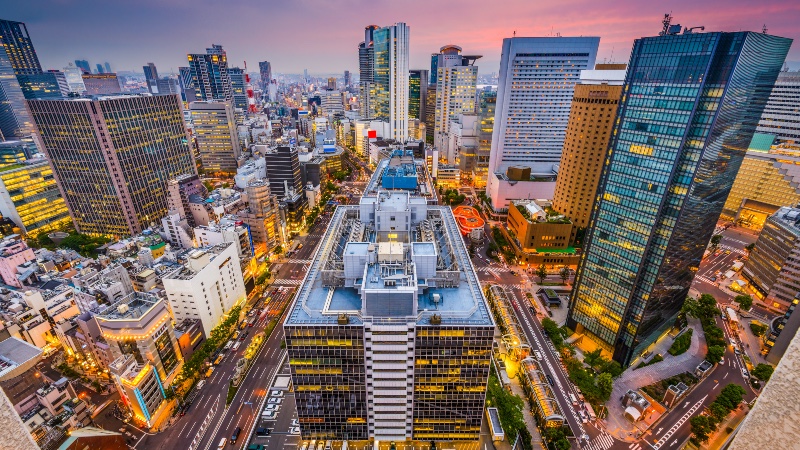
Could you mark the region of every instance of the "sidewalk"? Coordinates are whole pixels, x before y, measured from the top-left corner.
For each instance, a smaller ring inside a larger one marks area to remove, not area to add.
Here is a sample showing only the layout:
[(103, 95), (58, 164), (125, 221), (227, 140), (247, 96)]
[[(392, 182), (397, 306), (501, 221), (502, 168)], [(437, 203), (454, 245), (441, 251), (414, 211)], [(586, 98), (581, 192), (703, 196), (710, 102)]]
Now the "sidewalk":
[(662, 354), (664, 361), (634, 370), (635, 365), (627, 369), (621, 376), (614, 380), (613, 388), (609, 402), (607, 403), (608, 415), (603, 421), (607, 432), (619, 439), (632, 443), (644, 430), (628, 420), (623, 416), (624, 408), (619, 399), (629, 390), (636, 390), (664, 379), (686, 372), (692, 372), (703, 361), (706, 351), (705, 339), (700, 321), (694, 318), (688, 318), (689, 326), (694, 329), (689, 351), (677, 356), (671, 356), (667, 351), (674, 341), (672, 337), (667, 336), (653, 348), (653, 353)]

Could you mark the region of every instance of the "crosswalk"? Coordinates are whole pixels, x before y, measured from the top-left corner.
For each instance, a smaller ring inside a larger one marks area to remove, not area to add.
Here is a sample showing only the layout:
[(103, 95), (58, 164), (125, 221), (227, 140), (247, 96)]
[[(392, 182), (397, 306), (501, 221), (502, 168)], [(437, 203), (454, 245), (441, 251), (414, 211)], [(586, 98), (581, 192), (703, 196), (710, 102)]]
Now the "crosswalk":
[(611, 448), (615, 443), (613, 437), (604, 430), (601, 430), (601, 434), (600, 434), (594, 438), (583, 448), (591, 450), (607, 450)]
[(708, 278), (702, 275), (697, 275), (696, 274), (695, 279), (708, 284), (713, 284), (715, 283)]
[(742, 256), (744, 256), (748, 253), (744, 250), (739, 248), (733, 247), (726, 245), (722, 244), (724, 245), (720, 245), (720, 248), (724, 250), (728, 250), (734, 253), (738, 254)]
[(308, 259), (288, 259), (287, 258), (286, 263), (293, 264), (307, 264), (311, 263), (312, 260)]
[(278, 279), (274, 280), (273, 284), (278, 285), (285, 285), (300, 286), (302, 283), (302, 279)]

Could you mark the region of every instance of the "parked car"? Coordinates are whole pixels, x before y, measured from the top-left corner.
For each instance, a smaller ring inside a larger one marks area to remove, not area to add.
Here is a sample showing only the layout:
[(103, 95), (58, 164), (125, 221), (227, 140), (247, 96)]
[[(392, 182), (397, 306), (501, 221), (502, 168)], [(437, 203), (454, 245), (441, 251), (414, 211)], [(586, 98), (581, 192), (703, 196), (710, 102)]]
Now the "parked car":
[(276, 411), (279, 409), (279, 405), (270, 403), (271, 404), (267, 404), (264, 410), (267, 411)]
[(277, 405), (281, 404), (281, 403), (283, 399), (278, 397), (271, 397), (268, 399), (268, 403)]
[(284, 392), (280, 390), (272, 390), (270, 394), (270, 396), (275, 397), (282, 397), (284, 396)]
[(270, 431), (268, 428), (262, 427), (260, 427), (256, 429), (256, 435), (259, 436), (266, 436), (270, 435)]

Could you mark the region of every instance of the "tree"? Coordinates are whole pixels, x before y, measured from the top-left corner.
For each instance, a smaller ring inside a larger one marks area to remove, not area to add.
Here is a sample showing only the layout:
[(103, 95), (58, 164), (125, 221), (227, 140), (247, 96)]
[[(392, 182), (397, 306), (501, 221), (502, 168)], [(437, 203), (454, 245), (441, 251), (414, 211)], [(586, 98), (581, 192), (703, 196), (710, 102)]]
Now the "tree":
[(735, 409), (743, 400), (745, 393), (744, 388), (737, 384), (731, 383), (723, 388), (715, 401), (723, 405), (731, 411)]
[(547, 276), (547, 270), (545, 264), (542, 263), (537, 269), (536, 271), (536, 275), (539, 279), (539, 283), (542, 284)]
[(609, 373), (603, 373), (598, 376), (596, 380), (600, 395), (604, 402), (609, 400), (613, 388), (613, 379)]
[(714, 422), (718, 424), (728, 415), (730, 411), (726, 407), (719, 403), (713, 402), (709, 407), (710, 417), (714, 419)]
[(692, 439), (697, 443), (707, 442), (710, 433), (715, 429), (713, 425), (707, 416), (700, 415), (690, 418), (691, 429), (694, 436)]
[(702, 294), (697, 301), (697, 311), (698, 315), (696, 317), (700, 318), (707, 317), (712, 317), (716, 316), (718, 312), (717, 307), (717, 301), (712, 295), (708, 294)]
[(715, 251), (719, 246), (722, 239), (722, 236), (718, 234), (713, 236), (712, 237), (710, 241), (710, 245), (713, 251)]
[(706, 356), (706, 360), (713, 364), (719, 363), (724, 355), (725, 347), (713, 345), (708, 347)]
[(754, 334), (755, 336), (759, 337), (763, 336), (766, 332), (768, 328), (766, 325), (761, 324), (753, 322), (752, 321), (749, 325), (749, 326), (751, 330)]
[(746, 294), (737, 295), (734, 299), (735, 303), (739, 303), (741, 309), (745, 311), (749, 311), (753, 304), (753, 300), (751, 296)]
[(687, 297), (681, 309), (681, 313), (688, 316), (694, 317), (698, 317), (698, 308), (699, 310), (698, 300), (692, 297)]
[(622, 374), (623, 370), (619, 362), (612, 360), (605, 360), (605, 364), (601, 370), (602, 372), (607, 373), (613, 378), (615, 378)]
[(599, 366), (601, 362), (604, 362), (604, 358), (602, 356), (602, 350), (598, 348), (598, 349), (588, 352), (584, 354), (584, 363), (594, 368)]
[(570, 270), (567, 266), (563, 266), (559, 272), (559, 275), (562, 280), (562, 284), (566, 284), (566, 283), (570, 276)]
[(760, 363), (752, 370), (751, 374), (756, 378), (762, 381), (768, 381), (773, 373), (774, 369), (771, 365), (762, 363)]
[(753, 251), (755, 247), (755, 243), (752, 243), (745, 246), (745, 248), (748, 252), (749, 253)]

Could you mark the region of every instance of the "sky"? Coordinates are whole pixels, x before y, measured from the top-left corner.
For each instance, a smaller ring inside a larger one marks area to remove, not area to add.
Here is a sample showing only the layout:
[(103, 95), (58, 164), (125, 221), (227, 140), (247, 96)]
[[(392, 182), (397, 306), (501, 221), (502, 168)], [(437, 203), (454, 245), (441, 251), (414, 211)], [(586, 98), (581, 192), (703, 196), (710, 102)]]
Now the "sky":
[[(312, 75), (358, 71), (357, 46), (363, 39), (363, 27), (372, 24), (384, 26), (403, 21), (410, 26), (410, 69), (429, 69), (430, 55), (447, 43), (461, 46), (465, 54), (484, 55), (477, 63), (481, 74), (498, 73), (502, 39), (514, 36), (601, 36), (598, 61), (628, 62), (634, 38), (659, 34), (664, 13), (672, 12), (674, 24), (692, 27), (704, 25), (706, 31), (761, 31), (765, 25), (770, 33), (800, 41), (800, 0), (682, 0), (659, 2), (636, 0), (248, 0), (145, 0), (135, 1), (105, 0), (0, 0), (0, 19), (22, 21), (26, 24), (44, 69), (59, 69), (75, 59), (88, 59), (91, 65), (108, 61), (115, 71), (133, 70), (139, 72), (147, 62), (155, 62), (161, 75), (176, 71), (178, 67), (187, 65), (186, 53), (203, 53), (212, 43), (224, 45), (230, 66), (242, 66), (247, 60), (249, 72), (258, 71), (258, 61), (271, 60), (273, 73), (300, 73), (307, 68)], [(794, 42), (787, 59), (794, 68), (800, 68), (800, 43)]]

